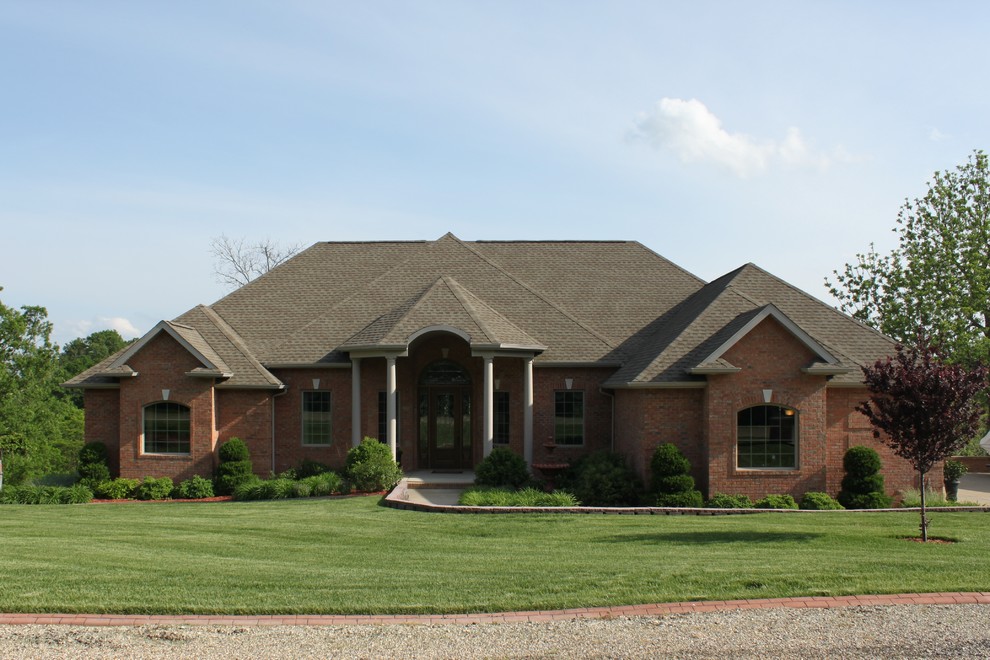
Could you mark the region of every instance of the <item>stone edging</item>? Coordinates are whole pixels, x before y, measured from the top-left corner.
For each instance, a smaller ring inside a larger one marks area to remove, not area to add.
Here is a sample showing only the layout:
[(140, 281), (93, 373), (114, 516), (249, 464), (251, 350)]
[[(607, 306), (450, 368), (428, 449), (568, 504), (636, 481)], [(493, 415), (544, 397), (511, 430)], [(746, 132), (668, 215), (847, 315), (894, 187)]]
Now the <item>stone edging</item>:
[[(538, 513), (545, 514), (600, 514), (623, 515), (680, 515), (713, 516), (767, 514), (827, 514), (846, 513), (852, 511), (859, 513), (919, 512), (920, 508), (836, 510), (768, 509), (719, 509), (697, 508), (649, 507), (494, 507), (448, 505), (414, 502), (408, 500), (408, 479), (402, 479), (399, 483), (384, 499), (385, 505), (395, 509), (435, 513), (476, 514)], [(928, 507), (927, 511), (944, 512), (990, 512), (990, 505), (979, 507)], [(430, 485), (435, 488), (443, 488), (442, 485)]]

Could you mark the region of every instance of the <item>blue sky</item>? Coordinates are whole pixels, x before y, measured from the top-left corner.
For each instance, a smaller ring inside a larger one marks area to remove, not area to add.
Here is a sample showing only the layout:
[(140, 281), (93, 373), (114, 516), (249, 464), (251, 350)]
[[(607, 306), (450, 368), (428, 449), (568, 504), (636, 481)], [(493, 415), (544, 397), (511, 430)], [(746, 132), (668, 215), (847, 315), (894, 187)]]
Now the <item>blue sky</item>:
[(306, 244), (324, 240), (435, 239), (450, 230), (462, 239), (634, 239), (708, 280), (750, 261), (827, 301), (823, 279), (873, 242), (883, 251), (893, 246), (895, 214), (906, 197), (922, 196), (932, 172), (960, 165), (974, 149), (990, 147), (990, 92), (986, 43), (990, 6), (980, 2), (595, 2), (569, 1), (387, 2), (76, 2), (3, 0), (0, 7), (0, 297), (5, 304), (47, 306), (59, 343), (111, 326), (130, 336), (226, 293), (214, 277), (209, 239), (220, 235)]

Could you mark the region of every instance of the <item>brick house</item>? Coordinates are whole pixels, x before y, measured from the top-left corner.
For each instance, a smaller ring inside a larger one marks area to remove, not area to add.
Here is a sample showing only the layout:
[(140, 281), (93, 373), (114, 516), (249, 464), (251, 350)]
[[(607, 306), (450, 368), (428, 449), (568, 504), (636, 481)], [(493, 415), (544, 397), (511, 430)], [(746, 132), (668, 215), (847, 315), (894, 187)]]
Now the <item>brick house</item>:
[(838, 492), (845, 449), (858, 443), (875, 447), (883, 458), (888, 492), (915, 486), (911, 468), (873, 440), (868, 422), (853, 407), (866, 397), (859, 368), (893, 352), (892, 341), (749, 263), (708, 284), (635, 242), (465, 242), (448, 233), (436, 241), (319, 243), (210, 306), (197, 306), (173, 321), (162, 321), (136, 342), (65, 384), (85, 390), (86, 441), (102, 441), (110, 447), (113, 473), (128, 477), (212, 475), (219, 443), (236, 436), (247, 442), (258, 474), (282, 471), (308, 459), (340, 467), (349, 448), (368, 435), (390, 444), (406, 470), (469, 470), (495, 447), (506, 446), (530, 462), (569, 460), (600, 449), (621, 452), (644, 478), (655, 446), (675, 442), (690, 460), (701, 491), (749, 494)]

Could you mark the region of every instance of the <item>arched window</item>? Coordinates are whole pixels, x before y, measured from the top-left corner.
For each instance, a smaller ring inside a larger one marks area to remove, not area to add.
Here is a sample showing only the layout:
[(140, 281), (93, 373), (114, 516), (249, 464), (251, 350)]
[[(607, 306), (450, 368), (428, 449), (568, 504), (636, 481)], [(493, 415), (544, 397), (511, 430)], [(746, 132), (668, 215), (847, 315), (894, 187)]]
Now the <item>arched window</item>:
[(773, 405), (758, 405), (739, 411), (737, 418), (737, 467), (742, 468), (769, 469), (792, 469), (797, 467), (797, 450), (798, 438), (797, 411), (783, 406)]
[(176, 403), (164, 402), (144, 406), (144, 442), (143, 452), (147, 454), (190, 454), (190, 411), (189, 407)]
[(455, 362), (448, 360), (438, 360), (427, 366), (421, 373), (419, 380), (419, 385), (424, 386), (466, 386), (471, 384), (471, 380), (470, 376), (465, 369)]

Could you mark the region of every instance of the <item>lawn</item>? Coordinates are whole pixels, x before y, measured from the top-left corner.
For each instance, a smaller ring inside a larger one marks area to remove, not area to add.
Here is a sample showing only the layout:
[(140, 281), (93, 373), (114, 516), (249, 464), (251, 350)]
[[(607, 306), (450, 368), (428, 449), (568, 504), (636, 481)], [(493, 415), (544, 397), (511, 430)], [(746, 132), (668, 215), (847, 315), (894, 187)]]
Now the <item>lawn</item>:
[(34, 506), (0, 506), (0, 612), (197, 613), (420, 613), (549, 609), (687, 600), (942, 591), (990, 591), (990, 515), (979, 513), (934, 513), (934, 535), (954, 538), (958, 543), (921, 545), (898, 538), (917, 533), (917, 512), (873, 514), (830, 512), (808, 515), (765, 514), (738, 516), (447, 515), (400, 511), (380, 506), (376, 497), (243, 503)]

